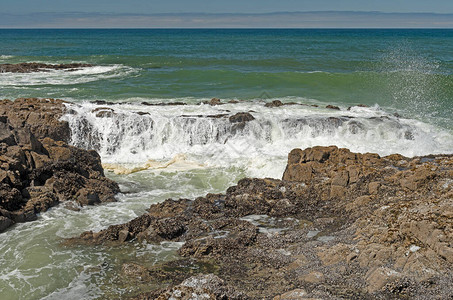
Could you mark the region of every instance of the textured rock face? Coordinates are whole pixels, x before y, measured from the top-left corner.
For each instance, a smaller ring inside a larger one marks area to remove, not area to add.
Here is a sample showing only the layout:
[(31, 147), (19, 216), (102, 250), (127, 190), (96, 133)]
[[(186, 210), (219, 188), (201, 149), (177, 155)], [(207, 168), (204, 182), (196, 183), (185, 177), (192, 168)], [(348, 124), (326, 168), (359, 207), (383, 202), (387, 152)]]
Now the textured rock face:
[(0, 73), (12, 72), (13, 73), (20, 73), (43, 72), (47, 72), (50, 70), (58, 70), (75, 71), (81, 68), (86, 67), (90, 67), (93, 65), (87, 64), (78, 63), (62, 64), (55, 64), (33, 63), (20, 63), (16, 64), (0, 64)]
[(70, 129), (67, 122), (59, 120), (65, 111), (64, 101), (56, 99), (19, 98), (14, 101), (6, 100), (0, 100), (0, 118), (7, 118), (10, 125), (15, 129), (28, 128), (36, 139), (42, 139), (47, 137), (57, 141), (63, 141), (68, 142), (70, 137)]
[(18, 99), (14, 102), (3, 100), (0, 105), (0, 232), (15, 223), (35, 220), (37, 213), (44, 211), (62, 201), (73, 200), (82, 205), (95, 204), (101, 202), (115, 201), (114, 196), (119, 190), (117, 184), (105, 177), (102, 169), (99, 155), (94, 151), (88, 151), (70, 146), (64, 141), (70, 138), (67, 123), (58, 120), (64, 111), (64, 106), (61, 101), (37, 99)]
[[(303, 150), (295, 149), (288, 155), (288, 164), (282, 180), (270, 179), (243, 179), (224, 194), (211, 194), (191, 201), (186, 199), (170, 200), (151, 206), (148, 213), (125, 224), (112, 226), (98, 233), (87, 232), (67, 243), (102, 243), (117, 244), (134, 239), (155, 242), (166, 240), (185, 242), (178, 252), (182, 257), (200, 262), (212, 262), (216, 267), (214, 273), (229, 285), (233, 286), (250, 298), (291, 299), (297, 295), (301, 299), (318, 298), (377, 299), (400, 298), (429, 299), (446, 299), (453, 296), (451, 284), (453, 277), (453, 155), (409, 158), (397, 154), (381, 158), (376, 154), (359, 154), (335, 147), (316, 147)], [(182, 281), (180, 277), (172, 283), (176, 285)]]

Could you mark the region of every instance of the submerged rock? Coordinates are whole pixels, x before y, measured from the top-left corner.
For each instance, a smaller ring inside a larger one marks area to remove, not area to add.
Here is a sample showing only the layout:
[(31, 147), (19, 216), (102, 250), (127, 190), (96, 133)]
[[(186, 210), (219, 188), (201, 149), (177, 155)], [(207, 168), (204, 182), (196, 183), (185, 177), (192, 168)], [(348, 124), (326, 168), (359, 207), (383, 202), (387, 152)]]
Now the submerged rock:
[(271, 102), (269, 102), (265, 104), (265, 107), (279, 107), (285, 105), (279, 100), (274, 100)]
[(35, 220), (38, 213), (46, 210), (62, 201), (73, 200), (82, 205), (88, 205), (104, 202), (115, 201), (114, 195), (119, 191), (118, 185), (105, 177), (101, 165), (100, 156), (94, 151), (89, 151), (70, 146), (66, 142), (70, 136), (69, 128), (67, 123), (59, 120), (65, 109), (62, 101), (50, 99), (18, 99), (13, 102), (6, 100), (0, 101), (0, 232), (15, 223)]
[(50, 70), (56, 70), (75, 71), (85, 67), (91, 67), (94, 65), (84, 63), (80, 63), (58, 64), (49, 64), (39, 63), (31, 62), (33, 63), (28, 63), (6, 64), (0, 64), (0, 73), (5, 73), (9, 72), (14, 73), (20, 73), (43, 72), (47, 72)]
[(337, 106), (331, 105), (327, 105), (326, 108), (335, 110), (339, 110), (341, 109)]
[(204, 101), (203, 104), (207, 104), (213, 106), (219, 105), (223, 104), (219, 98), (213, 98), (209, 101)]

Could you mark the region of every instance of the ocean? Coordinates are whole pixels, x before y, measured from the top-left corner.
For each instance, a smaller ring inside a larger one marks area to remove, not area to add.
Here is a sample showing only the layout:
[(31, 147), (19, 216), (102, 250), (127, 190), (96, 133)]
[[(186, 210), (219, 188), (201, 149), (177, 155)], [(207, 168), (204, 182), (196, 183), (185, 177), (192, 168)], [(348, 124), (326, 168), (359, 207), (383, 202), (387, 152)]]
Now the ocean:
[[(142, 286), (130, 287), (121, 277), (121, 264), (136, 258), (149, 265), (175, 258), (179, 244), (166, 242), (161, 244), (133, 243), (119, 247), (69, 247), (61, 245), (62, 240), (88, 230), (98, 230), (127, 221), (144, 213), (151, 204), (170, 198), (193, 198), (210, 193), (221, 193), (243, 177), (264, 177), (281, 178), (290, 149), (324, 145), (336, 145), (357, 152), (373, 152), (383, 155), (398, 153), (409, 157), (437, 153), (453, 153), (453, 30), (347, 29), (150, 29), (70, 30), (44, 29), (40, 30), (0, 30), (0, 63), (41, 62), (50, 64), (65, 63), (90, 63), (94, 66), (70, 72), (62, 70), (36, 73), (0, 73), (0, 97), (10, 99), (22, 97), (57, 98), (69, 101), (68, 110), (73, 112), (63, 117), (71, 125), (73, 145), (99, 151), (108, 176), (119, 183), (122, 191), (117, 202), (73, 211), (61, 205), (41, 214), (37, 221), (16, 225), (0, 235), (0, 294), (2, 299), (106, 299), (123, 297), (141, 290)], [(239, 129), (227, 118), (239, 112), (248, 112), (255, 118)], [(275, 99), (287, 104), (279, 107), (264, 107)], [(221, 99), (222, 105), (202, 104), (214, 97)], [(98, 108), (107, 112), (106, 117), (96, 116)], [(181, 101), (186, 105), (163, 105)], [(326, 108), (327, 104), (337, 106), (339, 110)]]

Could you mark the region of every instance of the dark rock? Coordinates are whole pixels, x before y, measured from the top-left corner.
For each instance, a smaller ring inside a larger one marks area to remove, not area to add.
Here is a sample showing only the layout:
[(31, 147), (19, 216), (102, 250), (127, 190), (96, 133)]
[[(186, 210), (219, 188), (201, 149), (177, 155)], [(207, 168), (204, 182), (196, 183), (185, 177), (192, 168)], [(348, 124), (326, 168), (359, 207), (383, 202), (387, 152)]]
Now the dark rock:
[[(0, 114), (2, 122), (0, 122), (0, 186), (0, 209), (3, 215), (12, 221), (3, 220), (3, 227), (14, 223), (31, 221), (37, 218), (36, 214), (46, 210), (62, 201), (74, 200), (83, 205), (90, 205), (102, 202), (115, 201), (114, 195), (119, 191), (118, 185), (104, 176), (99, 155), (94, 150), (88, 151), (70, 146), (65, 141), (70, 135), (65, 129), (66, 123), (60, 123), (59, 119), (63, 112), (64, 107), (60, 101), (40, 99), (18, 99), (14, 102), (4, 100), (0, 102)], [(19, 113), (11, 114), (9, 110), (19, 108)], [(42, 136), (46, 134), (55, 137), (57, 140)], [(57, 128), (51, 129), (46, 127), (55, 125)]]
[(285, 105), (279, 100), (275, 100), (271, 102), (265, 104), (265, 107), (279, 107)]
[(97, 108), (92, 110), (91, 112), (95, 114), (96, 117), (101, 118), (111, 118), (115, 113), (113, 109), (112, 108), (104, 107), (99, 107)]
[(0, 216), (0, 232), (2, 232), (13, 224), (13, 221), (10, 219), (6, 217), (2, 216)]
[(241, 112), (229, 117), (229, 121), (232, 123), (248, 122), (254, 120), (255, 118), (249, 113)]
[(114, 105), (118, 103), (116, 103), (103, 100), (94, 100), (96, 101), (92, 101), (90, 102), (98, 105)]
[(207, 104), (213, 106), (217, 105), (221, 105), (222, 104), (220, 99), (216, 98), (213, 98), (209, 101), (204, 101), (203, 104)]
[(167, 102), (155, 103), (145, 102), (141, 102), (142, 105), (149, 106), (178, 106), (187, 105), (186, 103), (182, 102)]
[(91, 67), (94, 65), (82, 63), (59, 64), (55, 64), (33, 63), (19, 63), (17, 64), (0, 64), (0, 73), (5, 73), (9, 72), (14, 73), (21, 73), (42, 72), (46, 72), (50, 70), (58, 70), (75, 71), (87, 67)]
[(135, 113), (142, 116), (143, 115), (149, 115), (149, 113), (148, 112), (144, 112), (138, 111), (140, 112), (137, 112)]
[(327, 105), (326, 108), (335, 110), (339, 110), (341, 109), (337, 106), (331, 105)]

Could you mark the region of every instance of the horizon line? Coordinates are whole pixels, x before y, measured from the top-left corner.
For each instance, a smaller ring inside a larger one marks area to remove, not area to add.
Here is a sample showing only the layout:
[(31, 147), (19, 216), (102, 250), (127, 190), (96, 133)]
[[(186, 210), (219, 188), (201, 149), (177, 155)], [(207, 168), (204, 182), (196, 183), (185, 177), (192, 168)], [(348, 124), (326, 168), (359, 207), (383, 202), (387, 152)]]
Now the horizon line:
[(262, 12), (182, 12), (146, 13), (131, 13), (109, 12), (101, 12), (95, 11), (91, 12), (83, 11), (66, 11), (62, 12), (54, 11), (46, 11), (23, 13), (0, 12), (0, 14), (15, 15), (22, 15), (45, 14), (89, 14), (112, 15), (128, 15), (151, 16), (174, 15), (261, 15), (284, 14), (293, 14), (316, 13), (358, 13), (381, 14), (420, 14), (443, 15), (453, 15), (453, 12), (442, 13), (436, 12), (400, 12), (396, 11), (388, 12), (381, 11), (349, 10), (314, 10), (312, 11), (284, 11)]
[(443, 27), (372, 27), (315, 27), (311, 28), (303, 27), (208, 27), (139, 27), (88, 27), (84, 28), (80, 27), (41, 27), (37, 28), (29, 27), (0, 27), (0, 30), (64, 30), (68, 29), (83, 30), (118, 30), (122, 29), (133, 30), (141, 30), (145, 29), (160, 30), (453, 30), (453, 28), (449, 27), (441, 28)]

